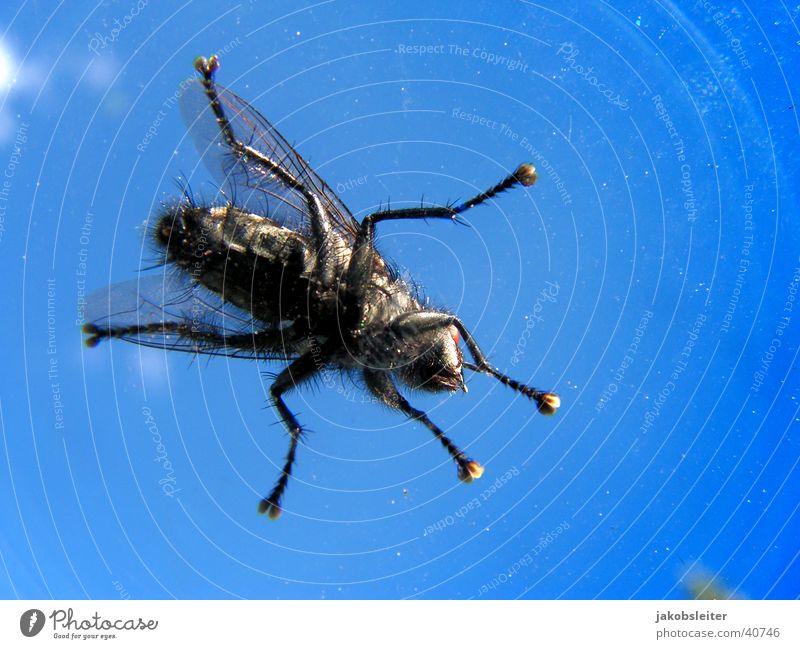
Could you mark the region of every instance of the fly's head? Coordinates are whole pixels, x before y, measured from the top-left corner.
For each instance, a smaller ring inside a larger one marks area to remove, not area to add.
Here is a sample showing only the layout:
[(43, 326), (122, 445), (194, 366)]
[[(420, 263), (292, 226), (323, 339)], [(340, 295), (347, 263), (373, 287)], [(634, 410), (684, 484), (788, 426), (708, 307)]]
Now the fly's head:
[(434, 392), (448, 391), (453, 392), (459, 389), (467, 391), (463, 376), (463, 356), (459, 346), (460, 334), (455, 326), (451, 325), (446, 327), (435, 329), (420, 334), (412, 341), (407, 341), (420, 351), (398, 371), (399, 376), (409, 387)]

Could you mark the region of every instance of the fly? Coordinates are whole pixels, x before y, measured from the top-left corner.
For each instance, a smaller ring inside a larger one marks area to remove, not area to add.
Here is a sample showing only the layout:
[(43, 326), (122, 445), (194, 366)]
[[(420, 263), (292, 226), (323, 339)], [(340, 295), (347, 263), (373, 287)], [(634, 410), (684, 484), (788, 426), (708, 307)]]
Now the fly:
[[(194, 61), (199, 76), (181, 97), (181, 109), (201, 156), (214, 177), (231, 191), (223, 205), (198, 204), (189, 193), (159, 211), (153, 237), (164, 263), (175, 271), (169, 276), (136, 279), (101, 290), (90, 298), (84, 330), (88, 347), (113, 338), (170, 350), (263, 360), (280, 360), (288, 363), (271, 384), (270, 397), (291, 438), (282, 472), (271, 492), (259, 502), (259, 512), (278, 518), (304, 429), (283, 399), (287, 392), (331, 368), (359, 374), (367, 390), (382, 403), (421, 423), (433, 433), (454, 460), (461, 480), (469, 483), (483, 474), (483, 467), (460, 450), (425, 413), (409, 404), (396, 385), (431, 392), (466, 391), (463, 370), (486, 374), (534, 401), (542, 414), (553, 415), (561, 404), (558, 395), (522, 384), (491, 366), (470, 332), (456, 315), (425, 307), (414, 290), (386, 263), (374, 246), (374, 228), (379, 222), (398, 219), (440, 219), (458, 222), (464, 213), (516, 185), (532, 186), (537, 177), (534, 167), (526, 163), (491, 188), (458, 205), (378, 211), (357, 222), (343, 202), (265, 118), (236, 95), (216, 84), (217, 56)], [(462, 343), (472, 360), (464, 359)]]

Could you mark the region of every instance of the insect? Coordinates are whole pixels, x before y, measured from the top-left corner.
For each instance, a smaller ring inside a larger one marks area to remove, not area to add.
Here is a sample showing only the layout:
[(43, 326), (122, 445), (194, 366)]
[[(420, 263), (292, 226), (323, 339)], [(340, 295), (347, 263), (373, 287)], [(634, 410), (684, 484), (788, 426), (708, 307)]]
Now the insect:
[[(458, 205), (378, 211), (357, 222), (340, 199), (266, 119), (236, 95), (216, 84), (217, 56), (195, 59), (198, 76), (181, 98), (181, 107), (198, 149), (212, 174), (231, 190), (224, 204), (206, 205), (195, 202), (187, 190), (182, 198), (161, 208), (152, 234), (163, 263), (174, 270), (167, 280), (142, 278), (103, 289), (87, 308), (86, 344), (92, 348), (104, 339), (119, 339), (169, 350), (287, 362), (270, 387), (270, 397), (291, 438), (284, 466), (271, 493), (260, 501), (259, 512), (277, 519), (304, 430), (284, 399), (285, 393), (331, 368), (360, 375), (366, 389), (382, 403), (429, 428), (451, 456), (462, 481), (469, 482), (482, 476), (483, 467), (460, 450), (425, 413), (411, 405), (396, 387), (398, 382), (412, 389), (433, 392), (465, 391), (464, 370), (486, 374), (534, 401), (542, 414), (553, 415), (561, 404), (558, 395), (516, 382), (490, 364), (470, 332), (455, 314), (429, 309), (380, 255), (373, 244), (376, 224), (395, 219), (440, 219), (458, 222), (464, 213), (516, 185), (531, 186), (537, 178), (533, 165), (523, 164), (496, 185)], [(472, 359), (465, 360), (462, 343)]]

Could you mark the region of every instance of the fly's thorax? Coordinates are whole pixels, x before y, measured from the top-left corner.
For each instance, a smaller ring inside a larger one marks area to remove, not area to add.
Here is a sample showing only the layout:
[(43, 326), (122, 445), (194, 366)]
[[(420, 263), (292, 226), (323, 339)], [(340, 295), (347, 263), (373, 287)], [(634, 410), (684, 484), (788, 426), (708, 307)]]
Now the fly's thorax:
[(331, 229), (324, 234), (318, 250), (316, 250), (311, 263), (315, 280), (329, 292), (338, 290), (347, 271), (352, 254), (350, 243), (335, 230)]
[(372, 274), (369, 282), (362, 290), (367, 291), (367, 296), (362, 300), (363, 310), (361, 324), (365, 327), (378, 327), (386, 325), (401, 315), (422, 310), (422, 308), (409, 286), (389, 269), (384, 259), (378, 256), (374, 261)]

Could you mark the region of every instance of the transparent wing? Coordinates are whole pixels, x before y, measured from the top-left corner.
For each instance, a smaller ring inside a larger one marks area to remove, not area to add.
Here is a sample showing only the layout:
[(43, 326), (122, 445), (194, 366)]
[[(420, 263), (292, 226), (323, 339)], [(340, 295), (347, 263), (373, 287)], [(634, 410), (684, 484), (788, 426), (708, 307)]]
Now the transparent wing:
[(86, 332), (96, 336), (96, 341), (106, 338), (117, 338), (144, 346), (191, 353), (266, 360), (275, 359), (284, 360), (294, 358), (295, 354), (287, 348), (285, 353), (273, 345), (266, 349), (264, 342), (275, 338), (274, 331), (265, 331), (264, 326), (247, 313), (225, 302), (218, 296), (187, 280), (168, 274), (143, 277), (111, 285), (97, 291), (87, 297), (85, 308)]
[[(286, 227), (305, 233), (309, 228), (309, 210), (306, 198), (299, 190), (288, 185), (259, 160), (231, 147), (223, 133), (209, 102), (201, 81), (195, 78), (180, 96), (181, 111), (195, 145), (204, 163), (220, 186), (233, 192), (232, 201), (240, 207), (271, 218)], [(268, 120), (241, 98), (214, 82), (222, 107), (236, 140), (243, 145), (251, 147), (279, 166), (304, 185), (319, 198), (339, 233), (352, 244), (358, 231), (358, 225), (349, 210), (336, 194), (312, 169)]]

